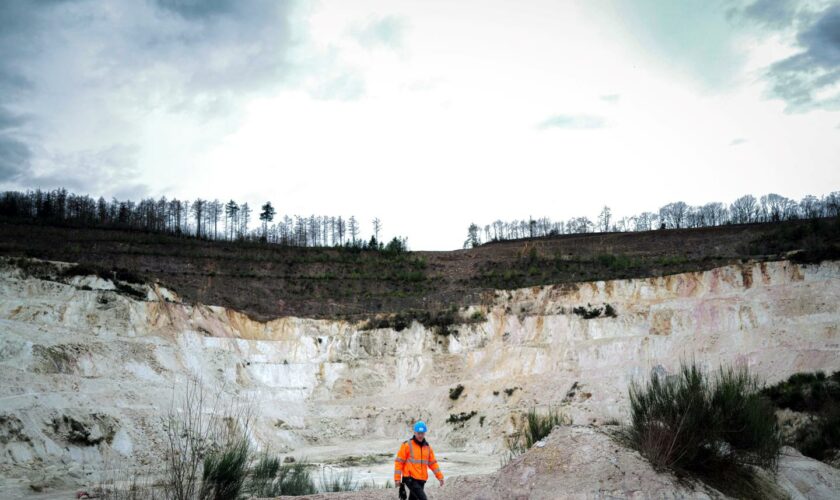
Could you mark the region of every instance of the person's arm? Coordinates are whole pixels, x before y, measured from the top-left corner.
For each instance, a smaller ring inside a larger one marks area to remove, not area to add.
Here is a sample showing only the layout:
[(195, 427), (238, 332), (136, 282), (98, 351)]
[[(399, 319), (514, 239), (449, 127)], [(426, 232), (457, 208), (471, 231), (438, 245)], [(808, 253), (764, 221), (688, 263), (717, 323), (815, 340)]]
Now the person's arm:
[(395, 459), (394, 476), (395, 485), (399, 486), (402, 476), (405, 464), (408, 457), (407, 449), (405, 443), (403, 443), (400, 448), (397, 454)]
[(430, 453), (428, 466), (432, 471), (442, 487), (444, 484), (444, 477), (440, 469), (439, 464), (435, 458), (433, 450), (429, 446), (429, 451)]

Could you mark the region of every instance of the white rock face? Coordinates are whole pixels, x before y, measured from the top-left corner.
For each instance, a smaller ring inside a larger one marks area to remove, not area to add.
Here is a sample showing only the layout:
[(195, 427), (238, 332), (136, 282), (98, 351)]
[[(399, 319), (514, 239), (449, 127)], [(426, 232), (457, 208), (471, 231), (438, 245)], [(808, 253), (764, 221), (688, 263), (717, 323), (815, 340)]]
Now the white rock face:
[[(114, 292), (108, 284), (96, 282), (96, 289), (24, 277), (8, 267), (0, 272), (0, 471), (5, 488), (27, 487), (33, 480), (47, 487), (87, 482), (85, 474), (117, 459), (124, 468), (158, 465), (162, 439), (160, 418), (188, 377), (199, 377), (206, 390), (229, 400), (252, 400), (257, 408), (255, 439), (273, 450), (316, 459), (362, 453), (391, 453), (408, 434), (408, 423), (422, 417), (430, 426), (429, 438), (443, 459), (444, 473), (485, 472), (497, 467), (504, 434), (515, 430), (520, 413), (533, 406), (558, 406), (579, 425), (625, 416), (627, 383), (648, 376), (651, 370), (673, 371), (683, 359), (694, 359), (712, 369), (722, 364), (746, 365), (772, 383), (797, 371), (840, 370), (840, 263), (803, 266), (788, 261), (734, 266), (657, 278), (549, 286), (497, 292), (491, 303), (469, 309), (486, 313), (485, 322), (458, 327), (458, 334), (442, 337), (418, 324), (399, 332), (388, 329), (361, 331), (349, 322), (290, 318), (261, 323), (222, 307), (181, 304), (173, 293), (157, 288), (148, 290), (149, 301), (134, 301)], [(573, 308), (613, 306), (617, 317), (581, 318)], [(446, 423), (449, 415), (477, 412), (464, 423)], [(455, 402), (449, 398), (449, 389), (462, 383), (464, 392)], [(388, 477), (389, 464), (383, 464), (379, 482)], [(82, 473), (68, 474), (72, 464), (81, 464)]]

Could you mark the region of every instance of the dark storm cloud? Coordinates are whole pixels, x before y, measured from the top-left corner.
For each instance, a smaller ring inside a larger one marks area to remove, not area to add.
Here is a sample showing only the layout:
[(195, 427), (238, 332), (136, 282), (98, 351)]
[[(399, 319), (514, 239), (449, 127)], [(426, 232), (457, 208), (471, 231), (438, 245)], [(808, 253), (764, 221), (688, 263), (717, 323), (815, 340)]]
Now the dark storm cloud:
[(187, 18), (191, 18), (195, 19), (226, 14), (232, 12), (237, 3), (242, 4), (241, 0), (156, 0), (156, 3), (163, 8), (179, 14)]
[(150, 195), (149, 187), (136, 181), (138, 171), (136, 146), (117, 144), (104, 149), (94, 150), (83, 150), (57, 156), (50, 161), (65, 166), (61, 171), (42, 173), (30, 171), (21, 172), (21, 178), (28, 187), (39, 187), (45, 189), (65, 188), (72, 192), (106, 194), (122, 199), (138, 199)]
[(24, 116), (13, 113), (6, 108), (0, 107), (0, 134), (8, 130), (17, 128), (24, 124), (26, 120)]
[(580, 114), (576, 115), (560, 114), (549, 118), (538, 125), (538, 129), (549, 129), (553, 128), (568, 129), (595, 129), (605, 127), (605, 122), (604, 118), (600, 116)]
[(31, 151), (27, 145), (11, 137), (0, 136), (0, 182), (12, 182), (17, 181), (23, 177), (28, 169), (31, 156)]
[[(788, 109), (792, 111), (805, 111), (816, 108), (835, 109), (840, 108), (840, 93), (830, 88), (840, 82), (840, 4), (828, 8), (819, 15), (815, 21), (800, 31), (797, 36), (798, 45), (802, 47), (803, 51), (773, 64), (769, 69), (767, 75), (770, 81), (772, 95), (785, 100), (788, 104)], [(827, 95), (816, 95), (824, 90), (829, 90)]]
[(815, 7), (811, 4), (789, 0), (757, 0), (744, 7), (730, 9), (729, 17), (758, 28), (766, 34), (775, 35), (782, 33), (792, 34), (800, 52), (771, 64), (764, 74), (768, 84), (768, 96), (786, 101), (788, 112), (805, 112), (815, 109), (840, 109), (840, 93), (831, 88), (840, 82), (840, 4), (836, 3), (827, 7)]
[[(131, 179), (137, 175), (138, 148), (131, 145), (142, 117), (152, 112), (181, 114), (197, 120), (223, 119), (243, 98), (295, 80), (299, 67), (291, 61), (293, 1), (267, 0), (122, 0), (103, 4), (93, 0), (0, 0), (0, 134), (0, 182), (23, 184), (59, 184), (78, 190), (106, 190), (139, 193), (145, 189)], [(80, 145), (81, 150), (55, 149), (44, 137), (50, 133), (60, 136), (62, 128), (87, 126), (87, 137), (98, 146)], [(31, 164), (38, 164), (38, 173), (32, 171)]]
[(32, 81), (22, 74), (22, 66), (28, 57), (34, 56), (39, 50), (41, 44), (40, 37), (35, 35), (43, 28), (43, 21), (40, 14), (46, 8), (50, 7), (59, 2), (27, 2), (23, 0), (8, 0), (0, 2), (0, 100), (5, 100), (32, 86)]
[[(97, 91), (116, 91), (137, 96), (142, 107), (176, 107), (231, 98), (291, 79), (297, 68), (288, 55), (293, 36), (290, 18), (295, 2), (270, 0), (167, 0), (143, 1), (125, 0), (110, 3), (107, 9), (94, 0), (52, 0), (48, 1), (2, 0), (0, 8), (0, 86), (25, 90), (49, 84), (50, 72), (44, 63), (59, 53), (73, 72), (67, 84), (80, 80)], [(68, 88), (68, 94), (80, 89)]]
[(795, 0), (757, 0), (752, 3), (742, 8), (733, 8), (728, 11), (728, 18), (733, 19), (740, 18), (770, 28), (781, 28), (791, 25), (795, 20), (797, 16), (797, 4)]
[[(169, 92), (169, 102), (160, 104), (181, 110), (190, 109), (190, 105), (205, 106), (208, 102), (220, 109), (228, 109), (223, 101), (236, 100), (245, 92), (253, 92), (293, 79), (295, 68), (287, 54), (292, 41), (292, 28), (289, 21), (292, 2), (267, 0), (241, 1), (228, 0), (198, 1), (157, 0), (154, 11), (144, 13), (141, 22), (121, 23), (124, 36), (106, 52), (105, 61), (119, 79), (150, 84), (144, 77), (151, 74), (163, 77), (160, 87)], [(134, 89), (138, 95), (148, 95), (141, 89)]]
[(32, 154), (28, 146), (23, 142), (14, 137), (15, 131), (25, 124), (25, 117), (11, 112), (0, 105), (0, 182), (22, 179), (28, 171)]

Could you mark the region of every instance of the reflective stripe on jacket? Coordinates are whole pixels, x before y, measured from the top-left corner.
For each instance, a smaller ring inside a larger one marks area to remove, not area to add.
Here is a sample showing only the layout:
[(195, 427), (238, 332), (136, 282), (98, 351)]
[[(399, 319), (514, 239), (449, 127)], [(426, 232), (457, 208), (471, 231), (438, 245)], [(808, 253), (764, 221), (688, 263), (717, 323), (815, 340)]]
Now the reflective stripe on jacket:
[(428, 479), (427, 467), (432, 470), (437, 479), (443, 479), (443, 475), (435, 458), (434, 452), (428, 443), (424, 440), (422, 445), (417, 443), (413, 438), (402, 443), (395, 459), (395, 468), (394, 477), (395, 481), (400, 481), (403, 476), (409, 476), (415, 479), (425, 481)]

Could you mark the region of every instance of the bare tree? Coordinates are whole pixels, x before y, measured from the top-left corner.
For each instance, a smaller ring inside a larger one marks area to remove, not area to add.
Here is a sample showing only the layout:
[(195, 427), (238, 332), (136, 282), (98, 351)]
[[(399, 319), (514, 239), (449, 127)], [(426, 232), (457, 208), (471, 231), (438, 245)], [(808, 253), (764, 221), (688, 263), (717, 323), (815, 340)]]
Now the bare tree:
[(804, 218), (816, 218), (821, 216), (822, 212), (822, 204), (816, 196), (810, 195), (806, 195), (799, 203), (801, 213)]
[(213, 239), (218, 239), (218, 223), (220, 218), (222, 214), (222, 205), (218, 198), (209, 203), (208, 218), (212, 223), (213, 227)]
[(252, 211), (247, 202), (240, 205), (240, 213), (239, 220), (240, 224), (238, 238), (242, 239), (243, 238), (247, 237), (249, 224)]
[(309, 217), (308, 227), (309, 225), (309, 237), (311, 242), (311, 246), (319, 246), (319, 241), (320, 229), (318, 225), (319, 222), (318, 218), (313, 215)]
[(656, 225), (658, 218), (657, 214), (650, 212), (643, 212), (636, 217), (635, 226), (635, 231), (649, 231), (653, 229)]
[(681, 201), (670, 203), (660, 208), (659, 215), (660, 219), (667, 227), (676, 228), (680, 228), (684, 226), (686, 221), (686, 217), (688, 213), (688, 205)]
[(203, 223), (205, 215), (206, 207), (206, 201), (199, 198), (195, 200), (192, 204), (192, 212), (195, 218), (196, 224), (196, 236), (200, 238), (202, 235)]
[(176, 500), (193, 500), (198, 495), (200, 486), (200, 471), (203, 460), (209, 449), (213, 432), (212, 417), (218, 410), (218, 397), (212, 402), (208, 400), (199, 380), (191, 379), (186, 382), (182, 397), (177, 401), (174, 390), (169, 411), (162, 418), (162, 426), (165, 434), (166, 488), (170, 497)]
[(381, 220), (377, 217), (375, 217), (372, 222), (373, 226), (374, 236), (377, 242), (380, 241), (379, 236), (380, 231), (382, 227)]
[(338, 229), (339, 241), (340, 245), (344, 245), (345, 238), (346, 234), (346, 223), (343, 219), (343, 218), (339, 216), (338, 221)]
[(352, 244), (355, 246), (357, 243), (357, 237), (359, 233), (359, 229), (357, 221), (355, 216), (351, 216), (348, 221), (348, 230), (352, 239)]
[(702, 226), (717, 226), (723, 224), (726, 220), (726, 208), (724, 204), (719, 202), (711, 202), (713, 203), (708, 203), (699, 208), (699, 213)]
[(823, 204), (824, 206), (824, 216), (837, 217), (840, 213), (840, 191), (835, 191), (826, 196)]
[(751, 195), (744, 195), (733, 202), (730, 206), (730, 215), (733, 223), (740, 224), (754, 222), (757, 214), (757, 203), (755, 197)]
[(611, 210), (608, 206), (604, 206), (599, 215), (598, 219), (599, 229), (601, 232), (605, 232), (609, 231), (610, 226), (611, 214), (612, 216)]

